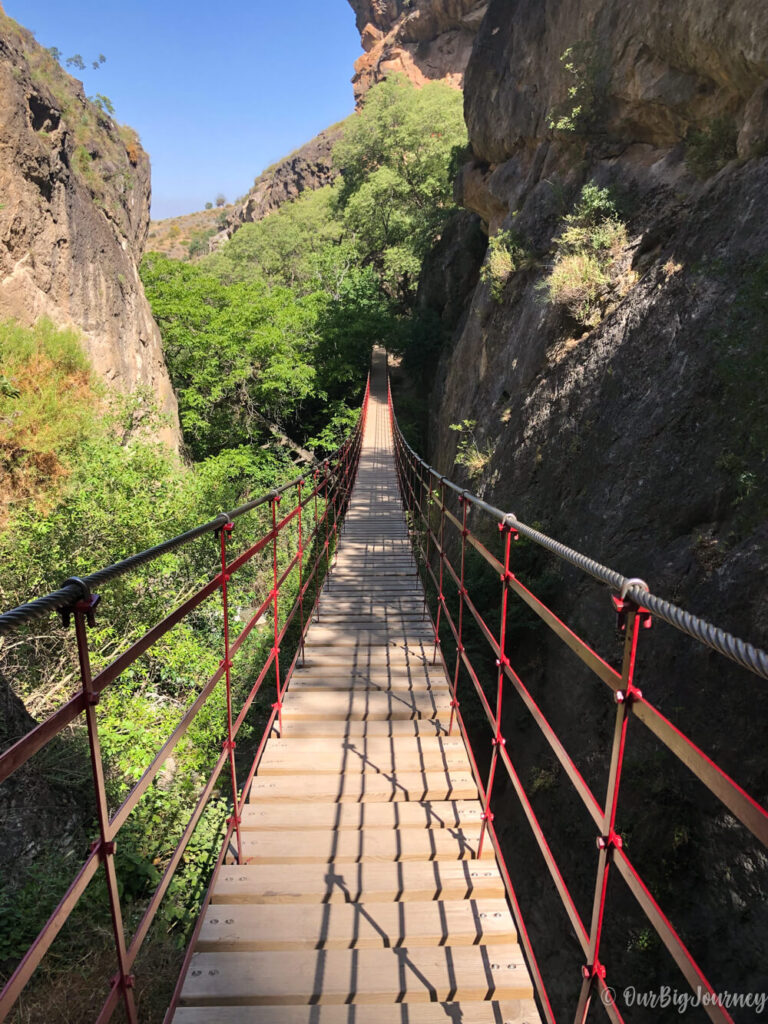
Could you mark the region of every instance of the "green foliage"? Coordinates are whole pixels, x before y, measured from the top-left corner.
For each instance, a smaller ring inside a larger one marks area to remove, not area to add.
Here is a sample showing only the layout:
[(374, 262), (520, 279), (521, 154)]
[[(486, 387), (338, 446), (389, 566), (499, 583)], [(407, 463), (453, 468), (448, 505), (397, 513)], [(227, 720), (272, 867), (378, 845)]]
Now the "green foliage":
[(89, 97), (89, 101), (105, 114), (111, 116), (115, 115), (115, 108), (109, 97), (102, 94), (96, 94), (95, 96)]
[(12, 321), (0, 321), (0, 358), (3, 368), (0, 390), (0, 512), (5, 503), (37, 493), (42, 485), (67, 475), (73, 455), (84, 442), (93, 425), (99, 401), (98, 392), (76, 333), (72, 331), (59, 331), (48, 321), (42, 319), (34, 329), (23, 328)]
[(513, 274), (532, 265), (532, 256), (513, 232), (508, 230), (502, 230), (490, 238), (487, 258), (480, 272), (480, 279), (490, 286), (492, 296), (496, 302), (500, 302), (507, 282)]
[(198, 265), (191, 266), (151, 253), (142, 264), (142, 279), (155, 316), (161, 328), (168, 365), (179, 396), (180, 416), (188, 446), (198, 459), (263, 437), (265, 416), (282, 424), (298, 414), (303, 402), (314, 393), (315, 370), (311, 359), (316, 343), (317, 304), (313, 297), (300, 298), (284, 287), (269, 288), (263, 281), (225, 285)]
[[(250, 282), (265, 278), (274, 283), (296, 288), (303, 293), (313, 291), (323, 283), (321, 270), (322, 254), (342, 241), (343, 226), (335, 215), (332, 188), (328, 187), (314, 191), (306, 191), (295, 201), (285, 204), (269, 216), (256, 223), (243, 225), (227, 244), (223, 246), (204, 263), (205, 268), (226, 283)], [(347, 264), (351, 261), (350, 254), (339, 254), (339, 264), (347, 256)]]
[(702, 128), (693, 129), (685, 136), (686, 150), (685, 157), (687, 166), (700, 178), (710, 177), (737, 156), (737, 128), (732, 118), (723, 115)]
[(336, 197), (344, 224), (354, 237), (360, 256), (375, 266), (388, 290), (403, 301), (410, 301), (415, 291), (421, 261), (437, 239), (444, 223), (454, 209), (451, 171), (454, 151), (467, 145), (461, 94), (439, 83), (431, 83), (418, 91), (401, 76), (394, 76), (369, 90), (361, 113), (350, 121), (334, 150), (334, 161), (343, 175)]
[(488, 442), (484, 445), (480, 444), (475, 434), (477, 424), (476, 420), (466, 419), (459, 423), (451, 424), (449, 429), (462, 435), (458, 442), (455, 463), (465, 467), (470, 480), (475, 480), (481, 477), (494, 452), (492, 444)]
[(627, 243), (626, 226), (619, 217), (615, 201), (609, 189), (599, 187), (593, 182), (584, 186), (572, 213), (564, 218), (564, 229), (556, 240), (553, 268), (544, 285), (550, 301), (565, 306), (576, 322), (585, 327), (594, 327), (601, 321), (607, 298), (616, 277), (617, 262)]
[(207, 254), (209, 250), (209, 240), (218, 233), (216, 228), (200, 228), (192, 231), (190, 235), (190, 241), (188, 247), (188, 255), (191, 260), (198, 256), (203, 256)]
[(597, 129), (602, 114), (610, 73), (595, 41), (580, 41), (563, 51), (560, 60), (568, 80), (566, 99), (551, 111), (548, 124), (551, 130), (563, 133), (578, 135), (589, 135)]

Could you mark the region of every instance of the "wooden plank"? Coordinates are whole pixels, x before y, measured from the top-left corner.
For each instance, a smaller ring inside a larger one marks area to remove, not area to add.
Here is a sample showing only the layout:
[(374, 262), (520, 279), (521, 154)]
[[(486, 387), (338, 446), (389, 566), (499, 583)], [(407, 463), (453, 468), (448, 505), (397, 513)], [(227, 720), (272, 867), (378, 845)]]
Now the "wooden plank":
[(335, 903), (452, 900), (491, 898), (505, 898), (504, 882), (493, 863), (460, 861), (404, 862), (396, 864), (364, 862), (357, 864), (330, 865), (323, 863), (292, 865), (289, 871), (277, 864), (223, 866), (214, 882), (212, 898), (213, 903)]
[(534, 999), (501, 1001), (463, 1001), (459, 1003), (401, 1004), (397, 1006), (351, 1006), (273, 1007), (179, 1007), (174, 1017), (174, 1024), (450, 1024), (455, 1021), (464, 1024), (542, 1024)]
[(532, 990), (520, 949), (515, 943), (489, 946), (343, 950), (296, 952), (202, 953), (193, 955), (181, 998), (182, 1002), (209, 1005), (362, 1004), (429, 1002), (457, 999), (531, 998)]
[(366, 649), (352, 653), (341, 649), (321, 647), (314, 647), (310, 641), (306, 646), (304, 660), (299, 663), (295, 671), (298, 674), (315, 669), (323, 669), (328, 667), (358, 669), (367, 669), (371, 671), (393, 669), (400, 671), (417, 670), (422, 671), (427, 675), (446, 676), (442, 663), (438, 660), (432, 665), (432, 655), (424, 652), (421, 646), (412, 648), (405, 646)]
[(302, 907), (300, 913), (290, 904), (270, 904), (253, 907), (240, 904), (219, 904), (207, 910), (196, 949), (201, 952), (257, 951), (273, 949), (279, 951), (310, 949), (393, 948), (407, 944), (409, 948), (439, 945), (486, 945), (492, 942), (517, 943), (516, 929), (505, 899), (493, 900), (467, 900), (448, 902), (356, 904), (319, 904)]
[(300, 774), (272, 775), (258, 776), (253, 780), (248, 801), (267, 800), (318, 800), (343, 802), (422, 801), (462, 799), (477, 799), (477, 789), (471, 775), (466, 773), (427, 772), (398, 772), (396, 778), (380, 773), (362, 771), (341, 776), (317, 774), (307, 778), (306, 770)]
[(412, 736), (425, 736), (446, 735), (448, 722), (436, 719), (403, 719), (383, 720), (325, 719), (317, 718), (298, 721), (294, 720), (288, 723), (283, 722), (283, 735), (288, 738), (315, 737), (315, 738), (344, 736), (355, 737), (369, 736), (396, 737), (405, 735)]
[(541, 1024), (490, 843), (476, 859), (482, 811), (462, 739), (444, 736), (450, 716), (450, 681), (440, 660), (433, 667), (434, 635), (403, 514), (394, 462), (381, 355), (377, 352), (360, 469), (338, 548), (307, 638), (304, 663), (292, 674), (280, 727), (269, 740), (242, 816), (244, 865), (224, 864), (212, 883), (212, 897), (181, 997), (189, 1004), (175, 1013), (175, 1024), (392, 1024)]
[(294, 691), (289, 690), (284, 703), (283, 718), (285, 723), (316, 718), (392, 719), (433, 718), (450, 719), (450, 700), (447, 694), (436, 692), (375, 692), (362, 689), (345, 692), (336, 691), (324, 692)]
[[(249, 832), (242, 836), (243, 862), (252, 864), (275, 863), (284, 865), (319, 862), (336, 863), (423, 861), (477, 860), (479, 828), (470, 833), (455, 829), (364, 829), (357, 831), (348, 829), (335, 831), (319, 830), (272, 830)], [(491, 843), (485, 842), (480, 860), (493, 860), (495, 855)], [(231, 864), (236, 857), (231, 853), (226, 861)]]
[(371, 673), (361, 670), (344, 674), (302, 674), (297, 677), (292, 677), (291, 684), (295, 692), (316, 690), (329, 691), (346, 691), (363, 689), (381, 692), (423, 692), (432, 691), (449, 694), (450, 687), (444, 676), (428, 681), (392, 671), (391, 673)]
[(270, 739), (258, 768), (259, 776), (307, 773), (340, 775), (344, 772), (378, 772), (387, 774), (405, 772), (448, 772), (466, 775), (470, 774), (471, 768), (463, 741), (458, 739), (404, 737), (396, 739), (352, 739), (344, 740)]
[(261, 801), (257, 803), (246, 803), (242, 816), (242, 830), (297, 829), (407, 829), (452, 829), (459, 828), (480, 830), (482, 808), (477, 800), (455, 801), (344, 803), (314, 801), (281, 803), (276, 801)]

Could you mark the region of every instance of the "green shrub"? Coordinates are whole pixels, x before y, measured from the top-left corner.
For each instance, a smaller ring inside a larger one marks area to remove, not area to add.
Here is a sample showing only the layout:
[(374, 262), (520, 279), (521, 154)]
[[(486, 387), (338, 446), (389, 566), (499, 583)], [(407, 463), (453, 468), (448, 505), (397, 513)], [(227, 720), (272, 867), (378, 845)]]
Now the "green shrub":
[(458, 443), (455, 463), (466, 468), (470, 480), (475, 480), (481, 476), (493, 455), (494, 448), (489, 442), (481, 446), (476, 437), (475, 432), (477, 425), (475, 420), (466, 419), (459, 423), (450, 424), (449, 429), (462, 435)]
[(594, 41), (580, 41), (565, 50), (559, 60), (567, 76), (568, 84), (566, 98), (551, 111), (548, 122), (549, 128), (560, 133), (583, 135), (591, 133), (598, 127), (602, 114), (610, 75), (609, 70)]
[(544, 285), (550, 301), (565, 306), (576, 321), (583, 326), (595, 327), (602, 318), (607, 300), (616, 281), (618, 260), (628, 241), (626, 226), (619, 217), (615, 201), (609, 189), (599, 187), (594, 183), (588, 183), (582, 190), (572, 213), (565, 217), (563, 230), (555, 242), (555, 257), (552, 269)]
[(0, 383), (0, 512), (20, 499), (41, 493), (43, 487), (54, 486), (68, 475), (72, 459), (92, 428), (101, 403), (100, 388), (93, 377), (78, 336), (74, 331), (59, 331), (48, 320), (41, 320), (33, 330), (25, 328), (12, 321), (0, 321), (0, 362), (4, 369)]
[(501, 300), (505, 286), (512, 274), (532, 265), (532, 257), (513, 232), (508, 230), (500, 231), (489, 240), (488, 254), (480, 273), (481, 280), (490, 286), (492, 296), (497, 302)]

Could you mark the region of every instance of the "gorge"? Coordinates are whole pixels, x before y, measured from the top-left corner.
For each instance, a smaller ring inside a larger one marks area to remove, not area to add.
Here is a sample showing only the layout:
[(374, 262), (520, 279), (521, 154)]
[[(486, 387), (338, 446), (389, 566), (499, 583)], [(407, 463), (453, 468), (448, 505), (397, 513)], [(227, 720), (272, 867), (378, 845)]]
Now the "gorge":
[[(424, 456), (437, 470), (492, 503), (760, 646), (768, 644), (768, 8), (761, 0), (350, 0), (365, 51), (354, 67), (354, 97), (362, 111), (382, 81), (462, 92), (467, 136), (450, 148), (453, 203), (443, 188), (436, 219), (408, 221), (408, 230), (361, 252), (352, 191), (352, 159), (340, 146), (359, 113), (263, 173), (212, 240), (213, 254), (181, 264), (149, 256), (139, 277), (149, 222), (149, 162), (134, 135), (89, 101), (0, 10), (0, 316), (77, 327), (97, 373), (121, 389), (150, 388), (168, 419), (156, 434), (177, 450), (183, 437), (171, 378), (180, 395), (186, 455), (202, 467), (200, 493), (171, 508), (168, 522), (180, 522), (207, 501), (217, 509), (294, 468), (274, 452), (263, 420), (277, 421), (295, 444), (324, 452), (319, 425), (327, 399), (338, 416), (339, 431), (360, 394), (361, 353), (367, 331), (396, 353), (395, 403)], [(768, 860), (763, 849), (649, 735), (629, 753), (619, 823), (633, 857), (709, 975), (724, 988), (768, 991)], [(768, 696), (756, 679), (745, 679), (662, 624), (641, 639), (640, 670), (647, 695), (761, 803), (768, 799), (764, 751)], [(613, 707), (576, 664), (526, 619), (515, 620), (511, 658), (595, 792), (603, 794)], [(582, 955), (510, 788), (497, 793), (498, 825), (557, 1016), (570, 1019), (581, 976)], [(517, 764), (586, 918), (594, 882), (594, 827), (572, 804), (568, 779), (512, 701), (505, 713)], [(512, 556), (517, 571), (612, 664), (622, 656), (609, 595), (520, 542)], [(611, 891), (619, 909), (608, 937), (608, 966), (621, 985), (641, 976), (649, 989), (675, 983), (676, 971), (625, 892)], [(217, 392), (200, 361), (225, 337), (230, 389)], [(193, 636), (152, 677), (160, 688), (188, 655), (205, 662), (204, 642)], [(242, 342), (277, 322), (290, 345), (272, 337), (252, 351)], [(638, 1009), (631, 1018), (644, 1023), (679, 1020), (676, 1010)], [(423, 229), (426, 254), (406, 247), (413, 222)], [(5, 701), (25, 726), (31, 719), (14, 698)]]

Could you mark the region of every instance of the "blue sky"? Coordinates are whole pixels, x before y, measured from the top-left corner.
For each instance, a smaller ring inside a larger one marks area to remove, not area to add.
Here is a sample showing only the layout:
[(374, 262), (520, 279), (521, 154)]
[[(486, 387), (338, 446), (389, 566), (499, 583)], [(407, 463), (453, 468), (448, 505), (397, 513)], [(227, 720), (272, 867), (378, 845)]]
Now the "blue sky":
[(6, 13), (34, 32), (41, 45), (59, 47), (65, 57), (78, 52), (89, 62), (103, 52), (108, 62), (98, 71), (73, 72), (83, 80), (87, 94), (103, 93), (113, 101), (117, 119), (136, 128), (153, 160), (153, 217), (162, 218), (200, 209), (222, 191), (230, 201), (246, 192), (260, 171), (354, 109), (351, 81), (354, 60), (362, 52), (352, 9), (346, 0), (231, 0), (216, 5), (195, 0), (73, 0), (3, 0)]

